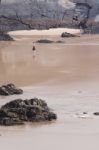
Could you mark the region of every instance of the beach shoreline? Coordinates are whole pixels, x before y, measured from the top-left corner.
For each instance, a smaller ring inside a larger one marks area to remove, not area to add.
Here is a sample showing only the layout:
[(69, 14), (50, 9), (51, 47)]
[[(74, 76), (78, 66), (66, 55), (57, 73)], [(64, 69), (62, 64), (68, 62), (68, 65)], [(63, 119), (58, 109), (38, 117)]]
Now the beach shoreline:
[[(84, 35), (80, 37), (72, 38), (66, 39), (68, 38), (63, 39), (60, 37), (60, 33), (54, 32), (48, 35), (48, 31), (45, 35), (39, 34), (33, 35), (33, 32), (29, 33), (20, 32), (11, 32), (11, 36), (13, 36), (16, 40), (12, 42), (0, 42), (0, 85), (11, 83), (13, 83), (17, 86), (21, 87), (24, 91), (24, 94), (16, 96), (16, 95), (5, 97), (0, 97), (0, 106), (12, 100), (21, 98), (26, 99), (35, 97), (39, 98), (44, 99), (53, 110), (58, 116), (58, 120), (53, 122), (47, 123), (31, 123), (23, 125), (6, 127), (0, 126), (0, 145), (3, 150), (33, 150), (51, 150), (49, 149), (56, 150), (54, 149), (61, 150), (59, 149), (66, 150), (66, 149), (73, 150), (94, 150), (92, 149), (98, 150), (99, 126), (98, 128), (99, 121), (99, 117), (94, 116), (93, 113), (99, 110), (99, 57), (99, 35)], [(41, 44), (39, 43), (35, 45), (37, 50), (34, 58), (33, 55), (33, 50), (32, 52), (33, 43), (40, 39), (46, 39), (44, 38), (55, 41), (62, 40), (65, 42), (63, 43)]]

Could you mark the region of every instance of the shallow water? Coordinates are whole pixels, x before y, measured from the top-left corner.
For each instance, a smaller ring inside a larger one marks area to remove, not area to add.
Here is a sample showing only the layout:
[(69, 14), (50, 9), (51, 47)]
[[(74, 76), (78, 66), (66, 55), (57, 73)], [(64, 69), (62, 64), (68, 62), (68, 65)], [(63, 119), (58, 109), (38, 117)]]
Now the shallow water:
[[(76, 38), (71, 41), (71, 39), (67, 39), (64, 44), (36, 44), (36, 48), (37, 50), (35, 54), (34, 55), (32, 50), (33, 42), (34, 41), (35, 41), (39, 38), (40, 40), (41, 36), (38, 37), (31, 37), (27, 39), (22, 39), (19, 41), (4, 43), (0, 43), (0, 84), (11, 82), (21, 86), (28, 85), (37, 85), (43, 84), (47, 82), (48, 86), (51, 82), (51, 84), (66, 84), (72, 82), (96, 80), (98, 80), (99, 74), (99, 58), (98, 60), (99, 54), (99, 48), (97, 35), (96, 38), (96, 42), (93, 37), (88, 36), (88, 42), (86, 41), (86, 37), (80, 38), (82, 39)], [(52, 36), (50, 36), (49, 39), (56, 39)], [(57, 37), (56, 37), (57, 40), (61, 38)]]
[[(41, 98), (46, 100), (48, 104), (58, 115), (58, 120), (54, 122), (38, 123), (33, 124), (31, 123), (22, 126), (6, 127), (0, 127), (0, 134), (3, 136), (0, 136), (0, 147), (4, 150), (28, 150), (26, 149), (33, 150), (31, 149), (38, 150), (51, 150), (49, 149), (56, 150), (54, 149), (61, 150), (59, 149), (66, 150), (66, 149), (73, 150), (94, 150), (92, 149), (98, 150), (99, 148), (98, 144), (99, 134), (99, 118), (92, 115), (94, 111), (99, 111), (99, 47), (98, 43), (99, 39), (98, 35), (94, 37), (86, 36), (88, 37), (81, 37), (81, 39), (78, 38), (65, 40), (65, 44), (36, 44), (37, 51), (34, 58), (32, 50), (33, 41), (37, 41), (38, 37), (20, 37), (20, 40), (14, 42), (10, 42), (6, 43), (2, 42), (0, 44), (0, 84), (4, 84), (10, 82), (12, 82), (24, 89), (24, 94), (19, 96), (1, 97), (0, 100), (0, 106), (11, 100), (18, 98), (29, 98), (36, 97)], [(61, 38), (55, 37), (49, 37), (47, 38), (56, 40)], [(87, 112), (88, 114), (84, 116), (83, 112)]]

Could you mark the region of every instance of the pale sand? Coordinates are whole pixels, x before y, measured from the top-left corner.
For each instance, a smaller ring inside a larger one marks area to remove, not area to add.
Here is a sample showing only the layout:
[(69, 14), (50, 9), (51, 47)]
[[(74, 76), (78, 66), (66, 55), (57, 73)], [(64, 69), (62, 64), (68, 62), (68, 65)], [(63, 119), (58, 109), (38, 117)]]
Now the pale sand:
[[(23, 88), (25, 92), (24, 95), (16, 96), (12, 96), (7, 98), (1, 97), (0, 105), (4, 104), (8, 101), (17, 98), (26, 98), (37, 97), (45, 99), (48, 103), (51, 108), (53, 108), (58, 115), (58, 121), (50, 123), (32, 124), (16, 127), (0, 127), (0, 132), (3, 136), (0, 136), (0, 146), (2, 150), (42, 150), (67, 150), (99, 150), (98, 137), (99, 139), (99, 118), (92, 115), (92, 113), (99, 110), (99, 70), (99, 35), (88, 35), (77, 38), (64, 39), (65, 43), (59, 44), (36, 44), (37, 51), (34, 58), (32, 50), (33, 41), (44, 38), (51, 39), (55, 41), (60, 39), (59, 34), (55, 35), (31, 35), (27, 35), (25, 30), (25, 34), (13, 33), (14, 38), (18, 41), (10, 42), (0, 42), (0, 84), (4, 84), (10, 82), (12, 82), (19, 86), (27, 86)], [(82, 112), (88, 112), (88, 115), (83, 115)]]
[(56, 29), (42, 30), (30, 30), (26, 31), (28, 30), (25, 30), (21, 31), (23, 30), (17, 31), (13, 31), (9, 32), (11, 36), (12, 35), (16, 35), (14, 36), (19, 35), (60, 35), (64, 32), (68, 32), (74, 34), (80, 33), (79, 29), (74, 30), (76, 29), (71, 29), (67, 28), (69, 29), (65, 28), (56, 28)]

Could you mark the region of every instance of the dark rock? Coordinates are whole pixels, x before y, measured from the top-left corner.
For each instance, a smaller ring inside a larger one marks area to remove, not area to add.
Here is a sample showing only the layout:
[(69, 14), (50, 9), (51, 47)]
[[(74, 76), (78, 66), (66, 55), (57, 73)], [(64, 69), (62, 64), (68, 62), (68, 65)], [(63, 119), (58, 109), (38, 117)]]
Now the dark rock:
[(55, 42), (47, 39), (41, 39), (43, 40), (38, 40), (37, 43), (53, 43)]
[(57, 41), (55, 42), (57, 43), (64, 43), (64, 41), (59, 41), (61, 40)]
[(0, 95), (8, 96), (9, 94), (9, 93), (5, 87), (6, 86), (2, 86), (1, 88), (0, 86)]
[(93, 115), (99, 116), (99, 112), (96, 112), (92, 114), (95, 114)]
[(48, 107), (46, 102), (40, 99), (34, 98), (32, 99), (26, 100), (18, 99), (10, 102), (2, 106), (0, 110), (0, 125), (11, 125), (24, 124), (24, 122), (30, 122), (47, 121), (55, 120), (57, 119), (57, 115), (55, 113), (51, 112), (49, 107)]
[(7, 117), (3, 117), (5, 118), (0, 118), (0, 125), (8, 126), (15, 125), (20, 125), (24, 123), (20, 120), (13, 118)]
[(80, 37), (77, 35), (65, 32), (64, 31), (61, 35), (62, 38), (68, 37), (66, 38), (75, 37)]
[(23, 90), (16, 88), (14, 84), (7, 84), (9, 85), (4, 85), (0, 87), (0, 95), (6, 96), (11, 95), (18, 94), (22, 94), (23, 92)]
[(55, 119), (57, 119), (57, 115), (51, 112), (50, 112), (48, 116), (48, 120), (51, 121), (53, 119), (57, 120)]
[(63, 43), (65, 42), (60, 40), (58, 41), (53, 41), (45, 39), (36, 41), (38, 43), (46, 43), (44, 44), (53, 43)]
[(0, 41), (13, 41), (13, 38), (11, 36), (4, 32), (0, 31)]
[(85, 115), (89, 114), (87, 112), (83, 112), (84, 116)]

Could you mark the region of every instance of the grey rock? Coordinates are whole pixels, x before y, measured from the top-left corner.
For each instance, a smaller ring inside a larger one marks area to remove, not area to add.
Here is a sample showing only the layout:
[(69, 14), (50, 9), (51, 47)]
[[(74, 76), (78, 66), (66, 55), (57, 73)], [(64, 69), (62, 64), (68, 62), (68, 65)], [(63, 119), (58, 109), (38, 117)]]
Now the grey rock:
[(38, 40), (37, 43), (53, 43), (55, 42), (47, 39), (40, 39), (42, 40)]
[(62, 38), (66, 38), (75, 37), (80, 37), (77, 35), (65, 32), (64, 31), (61, 35)]
[[(62, 27), (77, 28), (79, 27), (72, 22), (72, 18), (74, 13), (75, 5), (74, 3), (78, 2), (85, 3), (86, 1), (84, 0), (67, 0), (65, 4), (65, 0), (64, 1), (58, 0), (26, 0), (28, 1), (22, 0), (3, 0), (1, 1), (0, 10), (0, 29), (3, 31), (21, 30), (36, 29), (45, 29)], [(86, 0), (88, 1), (86, 2), (92, 6), (92, 7), (89, 18), (91, 19), (89, 20), (93, 20), (93, 24), (96, 24), (95, 19), (96, 17), (99, 13), (99, 0)], [(96, 28), (94, 25), (93, 33), (99, 33), (99, 24)]]
[(23, 90), (21, 89), (16, 88), (16, 86), (14, 84), (10, 83), (11, 84), (1, 86), (0, 89), (0, 95), (6, 96), (11, 95), (18, 94), (22, 94), (23, 92)]
[(0, 41), (13, 41), (13, 38), (9, 35), (6, 33), (0, 31)]
[(49, 107), (48, 107), (46, 102), (43, 100), (35, 98), (27, 100), (17, 99), (6, 104), (1, 107), (0, 112), (0, 125), (4, 125), (8, 126), (9, 125), (13, 125), (24, 124), (26, 122), (31, 122), (46, 121), (50, 121), (55, 120), (57, 119), (57, 115), (51, 111)]

